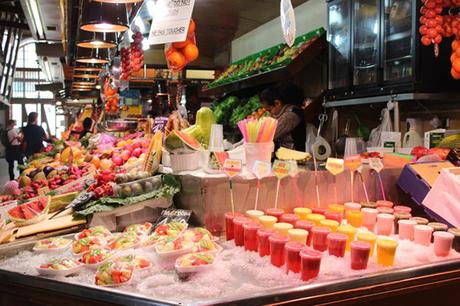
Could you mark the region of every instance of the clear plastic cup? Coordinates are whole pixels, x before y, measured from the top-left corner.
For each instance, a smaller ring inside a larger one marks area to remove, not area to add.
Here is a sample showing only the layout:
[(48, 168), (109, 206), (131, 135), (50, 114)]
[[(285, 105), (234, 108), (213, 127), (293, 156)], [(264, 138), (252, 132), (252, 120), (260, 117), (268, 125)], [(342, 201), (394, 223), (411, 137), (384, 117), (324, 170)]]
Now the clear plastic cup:
[(327, 237), (330, 232), (331, 232), (329, 228), (323, 227), (313, 227), (312, 230), (312, 245), (313, 249), (317, 250), (322, 252), (327, 250)]
[(353, 202), (346, 202), (344, 205), (345, 212), (345, 216), (348, 211), (360, 211), (361, 207), (361, 204)]
[(224, 151), (223, 138), (223, 125), (217, 124), (213, 124), (211, 127), (211, 132), (209, 142), (208, 150), (212, 152), (222, 152)]
[(288, 231), (288, 235), (291, 241), (294, 241), (302, 243), (304, 245), (306, 245), (309, 233), (308, 231), (304, 229), (299, 229), (295, 228), (293, 229), (289, 229)]
[(272, 265), (279, 267), (283, 266), (285, 262), (285, 259), (284, 248), (289, 239), (288, 237), (282, 236), (278, 234), (274, 234), (269, 237), (270, 247), (270, 257)]
[(362, 270), (367, 268), (367, 265), (369, 260), (371, 245), (369, 242), (363, 241), (354, 241), (352, 242), (351, 243), (351, 269), (356, 270)]
[(413, 220), (399, 220), (398, 223), (398, 231), (399, 239), (404, 240), (404, 239), (409, 240), (414, 240), (414, 228), (417, 224), (417, 222)]
[(398, 244), (395, 240), (386, 238), (379, 238), (377, 241), (377, 262), (382, 265), (385, 266), (393, 266), (396, 252)]
[(286, 242), (285, 249), (286, 273), (290, 272), (291, 271), (295, 273), (299, 273), (301, 269), (301, 263), (300, 252), (305, 246), (305, 244), (299, 242), (291, 241), (287, 243)]
[(280, 219), (280, 222), (283, 222), (293, 224), (291, 225), (295, 226), (296, 222), (300, 220), (299, 216), (295, 214), (291, 214), (287, 213), (285, 214), (283, 214)]
[(274, 226), (273, 227), (278, 234), (283, 236), (288, 237), (288, 230), (293, 228), (293, 225), (289, 223), (281, 222), (274, 224)]
[(258, 250), (258, 242), (257, 231), (262, 227), (260, 224), (253, 222), (249, 222), (244, 224), (243, 223), (244, 237), (244, 246), (246, 251), (252, 251), (257, 252)]
[(234, 218), (243, 216), (239, 213), (228, 212), (226, 213), (225, 214), (225, 219), (226, 235), (226, 239), (228, 240), (232, 240), (234, 237), (234, 227), (233, 222)]
[(259, 257), (269, 256), (270, 254), (270, 247), (269, 238), (270, 236), (275, 234), (275, 231), (271, 229), (259, 229), (257, 232)]
[(296, 222), (295, 228), (299, 229), (303, 229), (307, 231), (308, 231), (307, 241), (306, 243), (307, 245), (311, 245), (311, 239), (312, 233), (311, 235), (311, 230), (316, 224), (313, 222), (311, 221), (301, 220)]
[(274, 224), (277, 223), (277, 218), (273, 216), (269, 216), (265, 215), (264, 216), (260, 216), (258, 219), (260, 224), (266, 229), (273, 229)]
[(362, 225), (368, 229), (368, 230), (373, 231), (377, 221), (378, 210), (373, 208), (363, 208), (361, 211), (363, 216)]
[(433, 232), (433, 228), (426, 225), (415, 225), (414, 228), (414, 242), (422, 245), (429, 246), (431, 242), (432, 232)]
[(244, 147), (246, 160), (246, 167), (248, 172), (253, 173), (253, 168), (256, 161), (262, 161), (270, 163), (271, 161), (272, 154), (274, 151), (274, 142), (268, 142), (266, 143), (244, 143)]
[(306, 247), (301, 250), (300, 254), (301, 260), (301, 278), (304, 282), (317, 277), (319, 273), (321, 264), (321, 258), (322, 256), (321, 252), (313, 250), (307, 247)]
[(453, 241), (455, 236), (451, 233), (443, 231), (437, 231), (433, 233), (434, 239), (434, 252), (436, 256), (443, 257), (448, 256), (452, 247)]
[(346, 234), (336, 233), (330, 233), (327, 238), (328, 242), (328, 251), (329, 255), (332, 255), (338, 257), (344, 257), (348, 237)]
[(251, 219), (250, 219), (246, 217), (235, 217), (233, 220), (234, 235), (235, 245), (238, 246), (244, 246), (244, 224), (247, 223), (251, 222)]
[(373, 256), (375, 247), (375, 243), (377, 239), (377, 236), (374, 234), (370, 232), (359, 232), (357, 235), (357, 240), (359, 241), (363, 241), (367, 242), (371, 245), (370, 252), (369, 256)]
[(355, 239), (355, 235), (357, 231), (357, 229), (350, 225), (343, 225), (338, 227), (337, 232), (340, 233), (347, 235), (348, 238), (346, 244), (346, 250), (349, 251), (350, 251), (350, 243)]
[(391, 235), (393, 231), (394, 221), (395, 218), (394, 215), (386, 214), (377, 214), (377, 234), (379, 235), (383, 235), (387, 236)]
[(363, 220), (363, 213), (360, 211), (356, 211), (352, 210), (347, 212), (347, 223), (357, 228), (360, 228), (362, 224)]

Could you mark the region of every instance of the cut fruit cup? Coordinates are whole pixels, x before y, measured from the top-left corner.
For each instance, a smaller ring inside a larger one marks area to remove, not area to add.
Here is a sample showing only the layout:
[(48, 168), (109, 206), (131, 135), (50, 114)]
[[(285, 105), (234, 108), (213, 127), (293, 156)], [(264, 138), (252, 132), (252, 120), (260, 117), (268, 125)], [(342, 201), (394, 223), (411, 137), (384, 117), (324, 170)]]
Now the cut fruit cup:
[(79, 257), (93, 249), (104, 247), (107, 245), (107, 241), (103, 238), (99, 237), (89, 237), (76, 241), (74, 241), (72, 247), (72, 254)]
[[(96, 269), (101, 265), (111, 259), (114, 254), (115, 253), (108, 249), (100, 248), (102, 249), (94, 249), (82, 255), (80, 259), (79, 260), (80, 263), (91, 269)], [(100, 261), (94, 263), (90, 263), (92, 258), (93, 258)]]
[(149, 234), (152, 228), (152, 224), (148, 222), (141, 224), (136, 224), (130, 225), (125, 228), (123, 232), (127, 233), (131, 232), (136, 234), (139, 235), (144, 236)]
[(135, 270), (138, 271), (142, 271), (150, 269), (152, 265), (151, 261), (142, 256), (140, 256), (131, 254), (129, 255), (121, 256), (113, 259), (112, 261), (117, 262), (125, 263), (133, 265)]
[(116, 287), (130, 284), (132, 280), (134, 272), (134, 266), (129, 264), (119, 262), (109, 261), (100, 266), (97, 271), (95, 277), (95, 285), (99, 286), (110, 287)]
[(66, 263), (70, 263), (71, 265), (66, 269), (62, 269), (44, 268), (41, 266), (36, 267), (37, 272), (41, 275), (46, 276), (61, 276), (65, 277), (71, 275), (76, 274), (80, 271), (83, 266), (79, 261), (71, 259), (62, 259), (60, 260), (54, 260), (49, 262), (48, 264), (58, 263), (59, 264)]
[(59, 237), (60, 238), (54, 238), (44, 239), (39, 241), (34, 245), (33, 250), (34, 252), (39, 253), (61, 253), (67, 250), (71, 244), (72, 242), (71, 240)]
[(109, 230), (102, 226), (98, 226), (87, 229), (86, 229), (76, 234), (75, 235), (75, 240), (78, 240), (89, 237), (101, 237), (107, 240), (111, 240), (113, 236), (111, 232)]
[(181, 256), (176, 260), (175, 264), (175, 268), (178, 273), (195, 273), (207, 270), (214, 265), (215, 255), (206, 251), (205, 253), (192, 253)]
[(121, 251), (128, 250), (128, 249), (140, 247), (141, 243), (141, 239), (138, 235), (133, 232), (134, 233), (125, 233), (120, 236), (111, 243), (110, 242), (109, 247), (113, 250), (117, 251)]

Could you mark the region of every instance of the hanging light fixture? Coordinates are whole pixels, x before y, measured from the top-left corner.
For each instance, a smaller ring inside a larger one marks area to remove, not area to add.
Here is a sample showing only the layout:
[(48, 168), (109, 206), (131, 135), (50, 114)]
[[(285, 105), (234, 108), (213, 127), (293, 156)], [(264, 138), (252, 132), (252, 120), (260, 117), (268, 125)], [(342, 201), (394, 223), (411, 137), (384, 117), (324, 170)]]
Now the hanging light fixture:
[(99, 74), (86, 72), (76, 72), (74, 71), (73, 77), (76, 78), (96, 79), (99, 79)]
[(109, 62), (109, 50), (107, 49), (99, 49), (79, 48), (78, 47), (77, 52), (76, 62), (80, 63), (93, 64), (105, 64)]
[(78, 65), (74, 67), (74, 72), (78, 71), (79, 72), (89, 72), (98, 73), (102, 72), (103, 69), (100, 67), (96, 65), (86, 64), (88, 65), (82, 64), (78, 64)]
[(84, 0), (82, 4), (81, 15), (81, 20), (80, 27), (82, 30), (96, 32), (122, 32), (128, 30), (129, 26), (126, 5), (123, 3), (106, 3), (87, 0)]
[(83, 86), (91, 86), (95, 87), (96, 86), (96, 82), (94, 80), (86, 78), (74, 78), (72, 85)]
[(142, 0), (94, 0), (98, 2), (111, 3), (138, 3), (144, 1)]
[(78, 35), (77, 46), (84, 48), (97, 48), (101, 49), (106, 48), (115, 48), (117, 45), (116, 33), (95, 32), (91, 32), (80, 30)]

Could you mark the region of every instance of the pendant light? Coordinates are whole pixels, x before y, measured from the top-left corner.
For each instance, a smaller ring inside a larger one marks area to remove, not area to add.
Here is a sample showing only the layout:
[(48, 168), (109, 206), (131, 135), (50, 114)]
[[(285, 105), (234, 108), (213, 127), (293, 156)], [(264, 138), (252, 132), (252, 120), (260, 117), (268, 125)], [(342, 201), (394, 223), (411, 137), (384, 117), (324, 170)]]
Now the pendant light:
[(106, 3), (87, 0), (84, 0), (82, 4), (80, 29), (87, 31), (98, 32), (122, 32), (128, 30), (129, 26), (126, 5), (123, 3)]
[(86, 78), (74, 78), (72, 85), (83, 86), (96, 86), (96, 82), (93, 80)]
[(99, 49), (79, 48), (78, 47), (77, 52), (76, 62), (80, 63), (93, 64), (105, 64), (109, 62), (109, 50), (107, 49)]
[(138, 3), (144, 1), (142, 0), (94, 0), (98, 2), (111, 3)]
[(97, 48), (101, 49), (108, 48), (115, 48), (117, 45), (116, 33), (96, 32), (91, 32), (80, 30), (78, 35), (77, 46), (84, 48)]
[(100, 67), (96, 65), (90, 65), (92, 64), (87, 65), (83, 64), (78, 64), (78, 65), (74, 67), (74, 72), (89, 72), (98, 73), (102, 72), (103, 69)]
[(99, 79), (99, 73), (82, 72), (74, 71), (73, 77), (76, 78), (96, 79)]

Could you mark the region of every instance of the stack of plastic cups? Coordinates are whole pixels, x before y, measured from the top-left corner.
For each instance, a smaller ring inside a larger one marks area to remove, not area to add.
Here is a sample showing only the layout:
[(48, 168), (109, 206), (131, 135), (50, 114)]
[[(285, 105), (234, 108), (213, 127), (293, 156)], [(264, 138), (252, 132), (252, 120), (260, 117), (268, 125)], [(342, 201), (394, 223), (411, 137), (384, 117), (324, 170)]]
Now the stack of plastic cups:
[(311, 214), (312, 213), (311, 209), (303, 207), (297, 207), (299, 208), (294, 208), (293, 212), (294, 212), (295, 216), (296, 214), (300, 219), (301, 220), (307, 220), (307, 215)]
[(328, 246), (327, 241), (328, 234), (331, 232), (329, 228), (323, 227), (313, 227), (312, 230), (312, 239), (311, 243), (313, 248), (314, 249), (321, 252), (326, 251)]
[(260, 224), (253, 222), (248, 222), (243, 225), (244, 233), (244, 246), (246, 251), (252, 251), (257, 252), (258, 250), (258, 242), (257, 231), (262, 227)]
[(300, 220), (299, 216), (295, 214), (283, 214), (280, 219), (280, 222), (290, 223), (293, 226), (295, 226), (296, 222)]
[(380, 235), (390, 236), (391, 235), (393, 231), (394, 221), (395, 217), (393, 215), (387, 214), (378, 214), (377, 217), (377, 234)]
[(259, 229), (257, 232), (259, 257), (269, 256), (270, 254), (270, 245), (269, 238), (270, 236), (275, 234), (275, 231), (272, 229)]
[(287, 243), (286, 242), (285, 249), (286, 271), (287, 274), (290, 271), (295, 273), (299, 273), (301, 269), (301, 263), (300, 252), (305, 246), (306, 245), (299, 242), (291, 241)]
[(283, 266), (285, 262), (285, 258), (284, 249), (286, 244), (289, 240), (289, 238), (285, 236), (282, 236), (278, 234), (274, 234), (269, 237), (270, 249), (270, 256), (272, 265), (279, 267)]
[(417, 224), (416, 221), (412, 220), (399, 220), (398, 223), (398, 233), (399, 239), (404, 240), (404, 239), (409, 240), (414, 240), (414, 228)]
[(317, 277), (319, 273), (321, 264), (321, 258), (322, 256), (321, 252), (313, 250), (307, 247), (306, 247), (301, 250), (300, 254), (301, 260), (301, 278), (304, 282)]
[(301, 220), (299, 221), (297, 221), (296, 224), (295, 228), (300, 229), (306, 230), (308, 233), (307, 240), (306, 245), (307, 243), (307, 246), (311, 245), (312, 234), (311, 231), (315, 224), (314, 222)]
[(348, 236), (344, 234), (338, 233), (330, 233), (327, 238), (328, 240), (328, 251), (329, 255), (332, 255), (338, 257), (344, 257)]
[(375, 225), (376, 225), (378, 212), (376, 209), (372, 208), (363, 208), (361, 211), (363, 215), (362, 225), (368, 229), (370, 231), (374, 231)]

